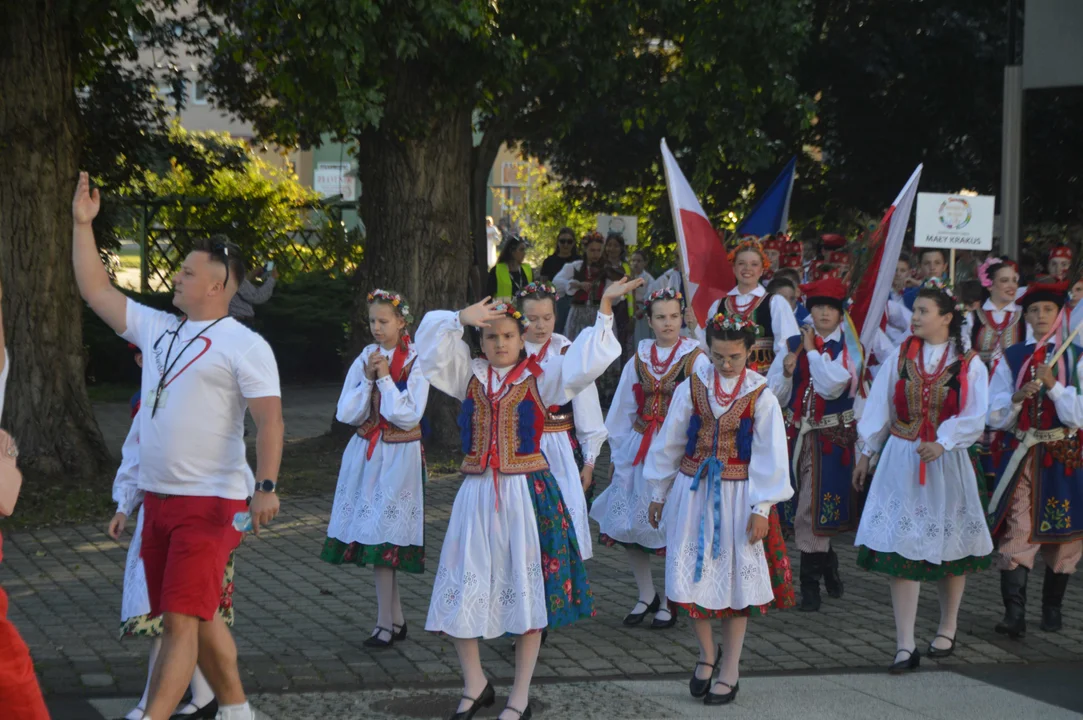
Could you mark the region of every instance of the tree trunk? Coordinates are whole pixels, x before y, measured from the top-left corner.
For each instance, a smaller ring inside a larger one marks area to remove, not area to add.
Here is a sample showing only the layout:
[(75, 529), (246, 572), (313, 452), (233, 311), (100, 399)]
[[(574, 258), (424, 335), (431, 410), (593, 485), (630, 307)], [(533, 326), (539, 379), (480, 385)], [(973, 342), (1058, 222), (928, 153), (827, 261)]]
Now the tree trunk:
[(488, 270), (488, 242), (486, 224), (486, 200), (489, 176), (501, 144), (501, 137), (497, 130), (493, 128), (486, 130), (479, 145), (473, 149), (471, 159), (470, 182), (470, 229), (473, 246), (473, 262), (476, 269), (474, 276), (477, 283), (472, 300), (479, 300), (485, 295), (485, 282)]
[[(406, 295), (416, 324), (427, 311), (435, 309), (459, 309), (467, 305), (467, 280), (474, 256), (470, 232), (471, 110), (443, 110), (426, 131), (402, 137), (395, 131), (429, 112), (421, 108), (414, 112), (390, 101), (380, 130), (358, 135), (358, 169), (362, 186), (359, 207), (366, 229), (365, 260), (357, 275), (358, 302), (355, 311), (355, 334), (368, 337), (365, 293), (374, 288), (394, 289)], [(456, 425), (457, 404), (436, 390), (430, 394), (427, 416), (433, 431), (428, 442), (448, 450), (458, 445)], [(424, 94), (416, 100), (423, 106)]]
[(77, 111), (72, 47), (53, 2), (8, 3), (0, 16), (0, 146), (0, 278), (3, 282), (5, 335), (11, 363), (4, 419), (20, 447), (20, 465), (32, 474), (83, 481), (101, 476), (111, 462), (87, 397), (81, 311), (71, 260), (71, 200), (78, 168)]

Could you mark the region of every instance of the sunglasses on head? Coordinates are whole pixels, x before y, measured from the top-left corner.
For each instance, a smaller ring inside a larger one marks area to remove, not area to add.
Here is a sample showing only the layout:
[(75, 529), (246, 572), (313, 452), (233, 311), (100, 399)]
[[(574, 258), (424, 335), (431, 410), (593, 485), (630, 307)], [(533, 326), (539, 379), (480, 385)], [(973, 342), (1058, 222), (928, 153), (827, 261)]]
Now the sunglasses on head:
[(212, 244), (211, 251), (212, 256), (218, 256), (222, 258), (226, 271), (226, 276), (224, 286), (228, 284), (230, 273), (230, 261), (233, 259), (240, 259), (241, 255), (241, 251), (239, 246), (231, 242), (216, 242)]

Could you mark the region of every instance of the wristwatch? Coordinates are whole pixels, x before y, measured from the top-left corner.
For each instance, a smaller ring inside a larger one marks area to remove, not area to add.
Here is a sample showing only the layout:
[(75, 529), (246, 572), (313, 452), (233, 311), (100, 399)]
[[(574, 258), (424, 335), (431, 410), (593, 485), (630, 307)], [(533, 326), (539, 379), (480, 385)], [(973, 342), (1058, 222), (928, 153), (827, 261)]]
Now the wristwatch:
[(276, 483), (269, 479), (264, 479), (266, 480), (256, 482), (255, 487), (255, 492), (261, 492), (274, 493), (276, 488)]

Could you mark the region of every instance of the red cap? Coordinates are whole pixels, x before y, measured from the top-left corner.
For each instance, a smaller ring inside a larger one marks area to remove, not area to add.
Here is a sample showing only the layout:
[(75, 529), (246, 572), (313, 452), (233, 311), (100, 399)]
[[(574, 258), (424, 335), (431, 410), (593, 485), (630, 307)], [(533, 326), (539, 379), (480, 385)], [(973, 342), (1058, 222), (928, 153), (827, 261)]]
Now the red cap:
[(764, 250), (773, 250), (781, 252), (783, 243), (781, 241), (773, 238), (766, 240), (763, 244)]
[(828, 298), (836, 301), (840, 303), (844, 301), (848, 294), (848, 286), (832, 274), (826, 277), (800, 286), (802, 292), (810, 301), (814, 298)]
[(833, 251), (826, 254), (826, 262), (837, 265), (850, 265), (850, 254), (845, 251)]
[(843, 235), (837, 234), (825, 234), (821, 236), (823, 248), (827, 250), (838, 250), (846, 245), (846, 239)]
[(1062, 281), (1058, 282), (1033, 283), (1028, 286), (1025, 294), (1017, 301), (1025, 312), (1029, 305), (1041, 301), (1053, 302), (1059, 307), (1063, 307), (1066, 301), (1070, 285), (1069, 281)]
[(781, 257), (780, 262), (780, 266), (783, 268), (802, 268), (802, 258), (800, 254), (786, 254)]
[(1072, 248), (1063, 245), (1062, 246), (1058, 246), (1052, 249), (1049, 256), (1050, 259), (1059, 258), (1065, 258), (1071, 260), (1073, 256)]
[(839, 278), (841, 273), (838, 267), (825, 263), (821, 263), (815, 266), (814, 266), (810, 274), (813, 281), (818, 281), (827, 278)]
[(800, 241), (791, 240), (784, 242), (782, 252), (787, 255), (793, 255), (802, 256), (802, 245)]

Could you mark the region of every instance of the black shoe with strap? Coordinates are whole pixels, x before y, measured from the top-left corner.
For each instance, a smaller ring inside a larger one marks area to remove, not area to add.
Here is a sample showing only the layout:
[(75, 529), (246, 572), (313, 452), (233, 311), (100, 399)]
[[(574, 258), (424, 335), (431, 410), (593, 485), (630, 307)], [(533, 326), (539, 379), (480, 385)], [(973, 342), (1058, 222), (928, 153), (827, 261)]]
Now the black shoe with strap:
[(839, 572), (839, 558), (832, 547), (827, 554), (824, 570), (824, 583), (828, 596), (835, 599), (841, 598), (844, 593), (844, 585)]
[(466, 710), (461, 712), (457, 712), (451, 716), (450, 720), (471, 720), (480, 709), (490, 707), (495, 703), (495, 692), (491, 682), (487, 682), (486, 686), (476, 699), (463, 695), (462, 699), (471, 701), (471, 706)]
[[(653, 600), (649, 604), (641, 600), (637, 601), (632, 613), (630, 613), (624, 618), (623, 623), (626, 626), (633, 626), (641, 624), (645, 617), (649, 613), (656, 613), (660, 606), (660, 596), (656, 593)], [(645, 609), (639, 613), (633, 611), (641, 605), (643, 605)]]
[(394, 639), (396, 641), (404, 641), (407, 637), (407, 624), (405, 620), (401, 626), (393, 624), (392, 627)]
[(731, 688), (729, 692), (724, 694), (717, 694), (712, 691), (707, 693), (704, 697), (703, 701), (705, 705), (723, 705), (731, 703), (735, 698), (739, 689), (739, 681), (731, 686), (727, 683), (719, 681), (718, 684)]
[(1001, 586), (1002, 598), (1005, 608), (1005, 614), (1001, 622), (996, 625), (995, 631), (1015, 639), (1024, 637), (1026, 632), (1025, 608), (1026, 604), (1026, 590), (1029, 571), (1026, 567), (1018, 566), (1014, 569), (1007, 571), (1001, 571)]
[(532, 716), (532, 709), (528, 701), (528, 703), (525, 708), (521, 711), (508, 705), (504, 709), (504, 711), (508, 711), (516, 713), (518, 716), (518, 720), (529, 720)]
[(916, 650), (911, 650), (901, 649), (896, 652), (896, 659), (902, 653), (909, 653), (906, 657), (893, 663), (888, 669), (889, 674), (903, 674), (918, 669), (920, 665), (920, 653)]
[(169, 720), (214, 720), (218, 714), (219, 704), (216, 699), (212, 699), (207, 705), (191, 713), (176, 713), (171, 716)]
[[(931, 658), (935, 659), (948, 657), (952, 655), (955, 649), (956, 641), (954, 637), (949, 638), (947, 635), (937, 634), (928, 647), (926, 655)], [(938, 648), (933, 643), (938, 638), (942, 638), (949, 641), (950, 645), (946, 648)]]
[[(660, 607), (656, 613), (649, 628), (653, 630), (660, 629), (666, 629), (674, 627), (677, 622), (677, 615), (669, 608), (662, 608)], [(666, 612), (671, 616), (666, 620), (661, 620), (657, 617), (657, 613)]]
[(1043, 583), (1042, 612), (1042, 619), (1040, 625), (1041, 630), (1049, 632), (1056, 632), (1062, 630), (1062, 616), (1061, 609), (1063, 598), (1066, 592), (1070, 575), (1062, 573), (1055, 573), (1051, 567), (1047, 566)]
[[(396, 638), (396, 634), (393, 629), (377, 626), (374, 633), (367, 639), (363, 643), (364, 646), (372, 648), (386, 648), (392, 646)], [(385, 633), (387, 637), (384, 640)]]
[(716, 649), (716, 656), (713, 663), (707, 663), (700, 661), (696, 663), (696, 668), (702, 665), (711, 668), (711, 672), (706, 679), (699, 679), (694, 672), (689, 684), (689, 690), (693, 698), (702, 698), (707, 694), (712, 684), (715, 672), (722, 656), (722, 649), (720, 644)]

